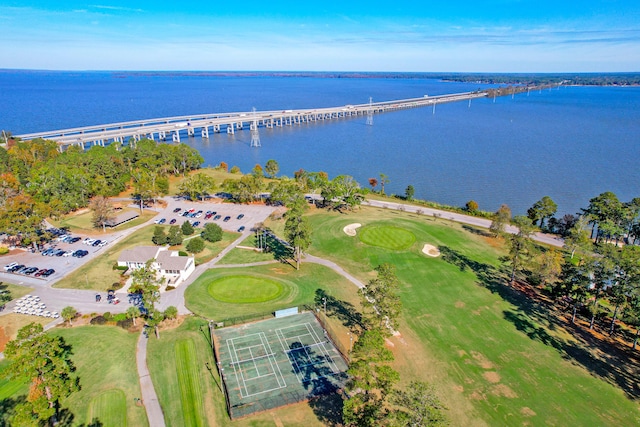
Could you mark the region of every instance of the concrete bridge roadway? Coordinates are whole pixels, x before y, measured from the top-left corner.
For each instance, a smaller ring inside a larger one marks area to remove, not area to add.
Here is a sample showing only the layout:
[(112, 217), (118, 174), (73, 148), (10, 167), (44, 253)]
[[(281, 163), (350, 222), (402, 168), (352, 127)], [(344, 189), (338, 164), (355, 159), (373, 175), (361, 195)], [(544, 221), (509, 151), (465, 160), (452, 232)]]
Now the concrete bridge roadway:
[(232, 135), (238, 130), (260, 127), (270, 128), (339, 118), (363, 116), (411, 108), (434, 106), (438, 104), (482, 98), (487, 96), (487, 92), (467, 92), (461, 93), (396, 100), (372, 103), (312, 109), (282, 110), (207, 114), (151, 119), (90, 126), (18, 135), (24, 141), (40, 138), (57, 141), (61, 150), (70, 145), (78, 145), (84, 148), (88, 145), (106, 145), (113, 142), (126, 143), (132, 138), (134, 142), (144, 138), (156, 140), (171, 140), (179, 143), (181, 135), (194, 136), (198, 130), (202, 138), (208, 138), (210, 132), (225, 132)]

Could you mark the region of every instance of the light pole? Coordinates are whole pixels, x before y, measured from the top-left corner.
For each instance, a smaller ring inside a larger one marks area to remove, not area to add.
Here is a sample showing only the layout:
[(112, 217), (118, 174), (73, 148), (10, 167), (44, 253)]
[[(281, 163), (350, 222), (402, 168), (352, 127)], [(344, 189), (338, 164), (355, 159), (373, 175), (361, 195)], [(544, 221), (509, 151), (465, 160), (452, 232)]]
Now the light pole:
[(353, 336), (349, 331), (348, 333), (350, 340), (350, 347), (349, 352), (353, 351), (352, 350), (353, 344)]
[(323, 297), (322, 299), (324, 307), (324, 313), (326, 317), (326, 297)]

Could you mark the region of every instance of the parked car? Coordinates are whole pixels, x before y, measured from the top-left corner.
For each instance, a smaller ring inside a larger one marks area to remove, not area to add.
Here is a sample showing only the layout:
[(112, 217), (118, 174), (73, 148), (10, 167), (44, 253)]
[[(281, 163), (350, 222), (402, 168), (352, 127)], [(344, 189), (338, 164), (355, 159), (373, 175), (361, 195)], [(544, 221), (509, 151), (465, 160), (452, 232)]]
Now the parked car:
[(196, 221), (192, 224), (193, 226), (194, 227), (198, 227), (200, 225), (200, 221)]
[(238, 228), (238, 232), (243, 232), (245, 230), (245, 226), (242, 226)]
[(79, 237), (74, 237), (68, 242), (72, 244), (77, 242), (81, 240), (81, 238)]
[(101, 243), (101, 240), (99, 239), (97, 240), (95, 240), (92, 244), (91, 246), (96, 247)]
[(6, 271), (10, 271), (9, 270), (19, 264), (16, 262), (11, 262), (11, 263), (4, 266), (4, 270)]
[(244, 216), (244, 214), (239, 214), (237, 217), (238, 220), (242, 219)]
[(176, 223), (178, 221), (174, 218), (170, 220), (170, 224), (172, 225)]
[(77, 250), (71, 255), (74, 257), (81, 258), (87, 255), (88, 253), (88, 251), (84, 250)]
[(184, 217), (186, 217), (190, 215), (190, 212), (186, 211), (184, 211), (182, 215)]
[(215, 221), (220, 219), (221, 217), (221, 215), (215, 215), (213, 219)]
[(42, 275), (44, 277), (48, 277), (56, 272), (55, 271), (54, 269), (49, 269), (45, 271)]
[(61, 257), (66, 251), (61, 249), (57, 249), (52, 255), (57, 257)]
[(26, 267), (22, 264), (17, 264), (10, 268), (8, 271), (14, 273)]
[(38, 271), (38, 268), (36, 267), (29, 267), (23, 271), (23, 274), (28, 275), (30, 275)]
[(39, 277), (43, 275), (47, 270), (48, 272), (48, 269), (40, 269), (40, 270), (36, 272), (34, 276), (37, 277)]
[(173, 213), (177, 213), (181, 211), (182, 209), (179, 207), (178, 207), (174, 209), (173, 212)]
[(64, 257), (68, 257), (72, 255), (73, 253), (73, 251), (67, 251), (63, 253), (62, 256)]
[(105, 240), (101, 240), (99, 244), (98, 245), (99, 247), (103, 247), (107, 245), (108, 243), (109, 242)]
[(230, 216), (226, 216), (223, 220), (225, 222), (229, 221), (231, 218)]

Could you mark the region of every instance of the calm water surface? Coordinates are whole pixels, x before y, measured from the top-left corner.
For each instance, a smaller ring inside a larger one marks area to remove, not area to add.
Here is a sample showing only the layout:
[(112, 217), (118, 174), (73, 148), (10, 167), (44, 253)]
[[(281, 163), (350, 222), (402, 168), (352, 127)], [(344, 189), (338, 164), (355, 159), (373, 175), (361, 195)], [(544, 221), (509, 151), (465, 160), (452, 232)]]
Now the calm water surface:
[[(560, 89), (487, 100), (438, 105), (434, 114), (430, 107), (376, 115), (373, 126), (365, 126), (365, 118), (343, 119), (271, 129), (260, 128), (262, 148), (249, 148), (250, 134), (247, 129), (234, 135), (216, 134), (208, 141), (195, 138), (182, 140), (201, 151), (207, 165), (215, 165), (222, 161), (239, 166), (244, 173), (272, 158), (280, 162), (281, 174), (290, 175), (299, 168), (313, 171), (324, 170), (332, 176), (343, 173), (352, 175), (365, 187), (369, 178), (384, 173), (391, 179), (386, 191), (402, 194), (409, 183), (416, 188), (416, 197), (459, 206), (474, 198), (484, 210), (496, 210), (501, 203), (507, 203), (517, 213), (522, 213), (543, 195), (549, 195), (559, 204), (559, 213), (573, 213), (586, 206), (590, 198), (604, 191), (614, 191), (624, 202), (640, 195), (640, 88), (619, 88), (564, 87)], [(370, 95), (376, 101), (476, 90), (484, 85), (442, 82), (425, 78), (326, 78), (258, 76), (254, 77), (154, 74), (31, 72), (0, 71), (0, 127), (16, 134), (120, 121), (202, 113), (278, 109), (310, 108), (366, 103)]]

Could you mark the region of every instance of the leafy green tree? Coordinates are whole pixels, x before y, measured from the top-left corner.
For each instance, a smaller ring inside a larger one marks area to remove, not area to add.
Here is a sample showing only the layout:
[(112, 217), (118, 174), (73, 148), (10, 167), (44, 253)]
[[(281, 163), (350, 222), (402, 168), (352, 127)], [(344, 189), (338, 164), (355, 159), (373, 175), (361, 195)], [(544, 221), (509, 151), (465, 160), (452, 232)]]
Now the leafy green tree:
[(376, 327), (385, 332), (385, 336), (390, 336), (393, 330), (397, 329), (398, 320), (401, 310), (401, 302), (398, 295), (399, 287), (399, 281), (396, 275), (395, 268), (392, 264), (386, 263), (376, 267), (377, 277), (370, 280), (366, 286), (359, 290), (362, 305), (365, 310), (364, 317), (365, 323), (370, 327)]
[(405, 196), (406, 200), (412, 200), (415, 194), (415, 188), (412, 186), (414, 185), (408, 185), (405, 190)]
[(203, 251), (205, 246), (205, 243), (203, 239), (199, 237), (195, 237), (191, 239), (187, 243), (186, 247), (187, 251), (188, 251), (195, 254), (195, 253), (199, 253)]
[(214, 243), (222, 240), (223, 235), (223, 231), (221, 227), (217, 224), (213, 223), (206, 223), (203, 230), (200, 236), (205, 240)]
[(80, 389), (78, 378), (72, 376), (75, 369), (70, 357), (72, 349), (62, 337), (44, 333), (42, 325), (30, 323), (19, 330), (16, 339), (7, 343), (4, 354), (12, 363), (7, 367), (5, 374), (12, 378), (25, 381), (30, 383), (30, 390), (25, 401), (19, 404), (11, 423), (16, 426), (26, 426), (55, 425), (60, 408), (60, 402)]
[(240, 168), (239, 167), (234, 165), (230, 170), (230, 173), (233, 174), (240, 174), (241, 172)]
[(222, 186), (224, 190), (231, 195), (233, 199), (241, 203), (251, 202), (257, 199), (259, 194), (264, 187), (262, 179), (252, 175), (245, 175), (238, 180), (236, 179), (228, 179), (223, 182)]
[(155, 330), (155, 334), (157, 339), (161, 338), (160, 337), (158, 326), (165, 318), (164, 312), (158, 310), (154, 308), (154, 309), (150, 311), (146, 318), (147, 325)]
[(256, 164), (252, 170), (251, 175), (258, 179), (262, 179), (264, 176), (264, 172), (262, 167), (260, 164)]
[(152, 238), (152, 242), (156, 245), (164, 245), (168, 242), (168, 237), (164, 230), (164, 227), (160, 226), (155, 226)]
[(302, 254), (311, 244), (311, 228), (308, 220), (305, 216), (304, 218), (302, 209), (297, 208), (295, 209), (291, 209), (286, 213), (285, 234), (287, 240), (294, 248), (296, 263), (296, 269), (299, 269)]
[(506, 261), (510, 266), (511, 271), (510, 278), (511, 283), (515, 283), (516, 273), (524, 269), (528, 260), (534, 255), (534, 248), (531, 236), (535, 229), (530, 219), (524, 216), (516, 216), (513, 220), (514, 225), (518, 227), (518, 232), (515, 234), (510, 234), (507, 238), (507, 244), (509, 253), (506, 257)]
[(571, 252), (571, 258), (572, 260), (577, 250), (580, 254), (591, 252), (593, 246), (588, 232), (586, 228), (587, 222), (585, 218), (581, 217), (569, 231), (568, 235), (565, 239), (565, 245)]
[(275, 178), (279, 171), (279, 165), (277, 161), (272, 159), (271, 159), (266, 162), (265, 167), (264, 169), (267, 174), (267, 176), (271, 178)]
[(598, 315), (600, 298), (602, 297), (607, 286), (611, 285), (616, 273), (616, 267), (614, 259), (614, 250), (607, 246), (601, 248), (601, 256), (594, 258), (592, 286), (590, 286), (590, 290), (593, 300), (593, 304), (591, 308), (591, 317), (589, 329), (593, 329), (597, 315)]
[(141, 312), (137, 306), (132, 306), (128, 308), (126, 312), (126, 316), (127, 318), (132, 320), (135, 327), (136, 323), (136, 319), (141, 316)]
[(509, 223), (511, 219), (511, 209), (504, 203), (493, 216), (493, 219), (489, 229), (494, 235), (496, 237), (505, 233), (506, 227)]
[(472, 199), (465, 204), (465, 208), (468, 212), (473, 213), (478, 211), (479, 207), (478, 203)]
[(532, 221), (533, 225), (537, 225), (539, 220), (539, 227), (542, 228), (544, 227), (544, 221), (546, 218), (550, 218), (556, 213), (557, 209), (557, 204), (548, 196), (543, 196), (542, 199), (534, 203), (532, 207), (528, 209), (527, 214), (528, 218)]
[(164, 312), (164, 317), (167, 319), (174, 319), (177, 317), (178, 313), (178, 309), (174, 306), (169, 306)]
[(339, 211), (343, 209), (352, 210), (355, 206), (359, 206), (364, 198), (364, 196), (358, 183), (351, 176), (345, 175), (340, 175), (331, 180), (323, 183), (321, 194), (324, 200), (324, 205), (328, 204), (332, 208)]
[(587, 257), (579, 263), (575, 264), (571, 262), (567, 262), (562, 265), (562, 270), (560, 275), (558, 284), (554, 288), (554, 293), (557, 297), (567, 299), (572, 306), (573, 312), (571, 322), (574, 323), (578, 309), (584, 305), (589, 294), (589, 288), (591, 284), (592, 263)]
[(553, 286), (559, 278), (561, 274), (564, 261), (563, 255), (558, 251), (552, 248), (550, 248), (539, 253), (532, 262), (532, 274), (539, 282), (543, 287), (548, 285)]
[(613, 285), (609, 289), (609, 303), (615, 305), (609, 332), (611, 336), (614, 332), (615, 326), (620, 310), (626, 306), (630, 301), (630, 297), (636, 290), (640, 288), (640, 247), (627, 245), (620, 250), (614, 250), (616, 268)]
[(389, 183), (390, 181), (387, 175), (383, 173), (380, 173), (380, 181), (379, 181), (381, 188), (380, 194), (385, 195), (385, 185)]
[(92, 199), (89, 206), (92, 211), (92, 222), (95, 227), (101, 227), (104, 231), (107, 224), (114, 220), (115, 216), (115, 212), (113, 206), (110, 201), (106, 197), (102, 196), (97, 196)]
[(272, 203), (280, 203), (289, 208), (306, 206), (306, 202), (301, 184), (297, 181), (287, 178), (283, 178), (271, 184), (270, 199)]
[(171, 225), (173, 226), (170, 226), (167, 238), (167, 243), (171, 246), (176, 246), (182, 244), (183, 240), (183, 234), (180, 227), (176, 225)]
[(624, 210), (622, 204), (614, 193), (610, 192), (605, 192), (591, 199), (588, 208), (583, 210), (587, 216), (592, 227), (591, 238), (594, 238), (595, 230), (597, 226), (598, 232), (596, 236), (596, 244), (601, 236), (605, 236), (609, 233), (619, 233), (620, 229), (617, 226), (624, 220)]
[(28, 239), (33, 242), (43, 227), (43, 221), (50, 211), (47, 205), (36, 201), (28, 195), (22, 193), (12, 197), (8, 198), (0, 208), (0, 230), (2, 230), (10, 236), (20, 236), (24, 239)]
[(64, 320), (68, 321), (70, 326), (71, 326), (71, 322), (75, 317), (77, 313), (77, 311), (74, 307), (68, 306), (61, 311), (61, 315)]
[(385, 347), (385, 333), (379, 328), (365, 330), (354, 345), (350, 360), (350, 366), (348, 370), (349, 380), (347, 387), (349, 398), (343, 404), (343, 419), (345, 426), (368, 426), (372, 427), (381, 425), (387, 418), (388, 414), (385, 407), (385, 401), (393, 386), (399, 379), (399, 374), (388, 364), (393, 361), (393, 353)]
[(394, 389), (390, 396), (389, 400), (393, 407), (389, 414), (390, 424), (393, 426), (405, 426), (409, 427), (418, 426), (444, 426), (449, 424), (444, 412), (447, 409), (438, 398), (433, 387), (424, 382), (418, 381), (412, 381), (409, 385), (406, 390)]
[(164, 278), (158, 276), (156, 269), (152, 266), (153, 260), (146, 261), (145, 267), (137, 268), (131, 273), (132, 281), (130, 289), (131, 293), (137, 293), (141, 295), (143, 305), (147, 313), (152, 313), (155, 308), (155, 304), (159, 299), (160, 295), (159, 293), (160, 285), (164, 282)]
[(199, 172), (184, 179), (182, 183), (179, 186), (180, 194), (186, 195), (192, 200), (196, 200), (199, 198), (204, 201), (206, 197), (215, 189), (215, 180), (211, 177), (201, 172)]
[(195, 231), (194, 228), (191, 223), (187, 220), (181, 226), (181, 230), (183, 235), (188, 236), (192, 235)]

